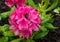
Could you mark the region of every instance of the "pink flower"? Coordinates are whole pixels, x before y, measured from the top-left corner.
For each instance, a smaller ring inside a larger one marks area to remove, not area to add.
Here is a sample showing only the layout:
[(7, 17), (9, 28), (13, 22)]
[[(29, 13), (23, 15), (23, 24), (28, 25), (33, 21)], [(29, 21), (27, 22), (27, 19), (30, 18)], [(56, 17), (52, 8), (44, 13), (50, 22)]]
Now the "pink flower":
[(22, 18), (18, 20), (17, 23), (18, 25), (19, 23), (19, 27), (21, 31), (23, 28), (28, 28), (28, 26), (30, 22), (25, 18)]
[(12, 7), (14, 4), (14, 0), (6, 0), (5, 4), (10, 7)]
[(31, 23), (29, 26), (30, 29), (35, 31), (39, 31), (38, 25), (34, 23)]
[(15, 19), (16, 15), (17, 14), (10, 14), (11, 20), (15, 20), (16, 18)]
[(18, 7), (20, 7), (18, 6), (24, 5), (24, 4), (26, 0), (15, 0), (17, 8)]
[(25, 29), (21, 31), (20, 34), (20, 38), (24, 37), (24, 36), (28, 39), (32, 34), (32, 30), (26, 29)]
[(21, 39), (23, 36), (27, 38), (27, 39), (32, 35), (32, 31), (39, 31), (39, 27), (41, 20), (40, 19), (39, 12), (35, 10), (35, 8), (30, 7), (26, 5), (27, 6), (23, 6), (19, 8), (16, 8), (13, 13), (14, 14), (10, 14), (10, 19), (9, 23), (13, 26), (10, 27), (11, 30), (13, 30), (15, 35), (17, 35), (19, 33), (21, 34), (19, 35)]
[(5, 4), (10, 7), (12, 7), (15, 3), (17, 7), (18, 7), (24, 4), (26, 0), (6, 0)]
[(18, 35), (19, 31), (19, 29), (13, 25), (11, 27), (10, 25), (10, 30), (13, 30), (15, 35)]
[(37, 24), (41, 23), (40, 22), (40, 17), (38, 12), (34, 10), (31, 10), (29, 14), (29, 19), (33, 22)]

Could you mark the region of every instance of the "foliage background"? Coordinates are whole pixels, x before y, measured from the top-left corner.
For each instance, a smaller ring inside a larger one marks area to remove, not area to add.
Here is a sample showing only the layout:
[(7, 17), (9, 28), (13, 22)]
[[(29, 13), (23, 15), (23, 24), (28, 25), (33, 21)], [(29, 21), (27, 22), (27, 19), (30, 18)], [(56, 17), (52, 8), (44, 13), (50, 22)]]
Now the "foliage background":
[[(41, 39), (35, 40), (37, 42), (60, 42), (60, 20), (60, 16), (58, 15), (56, 15), (56, 13), (52, 11), (49, 12), (52, 13), (53, 17), (54, 15), (54, 20), (53, 25), (57, 27), (59, 27), (58, 29), (52, 31), (52, 29), (47, 36)], [(0, 13), (5, 12), (10, 10), (11, 9), (4, 4), (4, 0), (0, 0), (0, 4), (1, 2), (0, 7)], [(0, 21), (0, 25), (8, 24), (8, 22), (7, 18), (5, 19), (4, 19)], [(40, 0), (35, 0), (33, 1), (37, 4)], [(58, 6), (55, 8), (60, 7), (60, 5), (59, 4), (60, 4), (60, 0), (59, 1), (59, 3)], [(53, 0), (50, 1), (52, 2), (48, 5), (51, 5), (53, 1)], [(0, 35), (1, 38), (3, 35)], [(5, 22), (5, 20), (6, 20), (6, 21)], [(18, 37), (17, 36), (17, 38), (18, 38)], [(7, 39), (7, 38), (6, 37), (6, 39)]]

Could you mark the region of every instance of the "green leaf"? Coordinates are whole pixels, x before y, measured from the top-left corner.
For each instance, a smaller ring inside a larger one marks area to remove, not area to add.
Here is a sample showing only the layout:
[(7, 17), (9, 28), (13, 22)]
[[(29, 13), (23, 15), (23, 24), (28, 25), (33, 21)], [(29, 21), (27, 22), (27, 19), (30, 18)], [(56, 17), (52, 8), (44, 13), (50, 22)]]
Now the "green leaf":
[(28, 4), (28, 5), (36, 7), (35, 2), (34, 4), (33, 0), (27, 0)]
[(47, 35), (49, 31), (45, 31), (43, 32), (44, 31), (34, 34), (34, 38), (32, 39), (39, 39)]
[(33, 0), (27, 0), (27, 4), (30, 6), (32, 6), (38, 10), (40, 7), (33, 2)]
[(42, 22), (40, 23), (44, 25), (46, 23), (52, 23), (53, 22), (53, 18), (51, 17), (54, 17), (50, 14), (42, 14), (41, 16)]
[(1, 14), (0, 16), (0, 21), (1, 19)]
[(16, 6), (13, 6), (10, 11), (11, 14), (14, 10), (16, 8), (14, 7)]
[(55, 29), (57, 28), (55, 27), (51, 24), (51, 23), (47, 23), (44, 25), (48, 28), (46, 29), (52, 29), (50, 30)]
[(3, 19), (9, 17), (10, 13), (12, 13), (14, 11), (15, 7), (16, 6), (12, 7), (10, 11), (1, 13), (0, 16), (1, 19), (0, 20), (3, 18)]
[(15, 39), (9, 42), (20, 42), (20, 38), (16, 39)]
[(25, 38), (20, 41), (25, 42), (27, 41), (27, 40)]
[(47, 28), (45, 26), (41, 26), (40, 30), (43, 31), (47, 31)]
[(46, 0), (44, 3), (44, 4), (43, 8), (46, 9), (48, 7), (50, 0)]
[(0, 37), (0, 42), (8, 42), (8, 37), (2, 37), (1, 39)]
[(30, 39), (29, 39), (25, 42), (36, 42), (34, 40)]
[(1, 27), (3, 28), (8, 28), (9, 30), (10, 25), (8, 24), (6, 24)]
[(54, 12), (56, 13), (60, 13), (60, 7), (59, 7), (55, 9)]
[(58, 3), (58, 0), (54, 0), (53, 4), (45, 11), (50, 11), (56, 7)]
[(13, 36), (14, 36), (13, 31), (7, 31), (3, 33), (5, 37), (6, 35), (7, 37), (10, 36), (10, 37)]
[(9, 30), (9, 26), (11, 25), (6, 24), (2, 26), (0, 26), (0, 31), (4, 32)]
[(9, 16), (10, 12), (10, 11), (6, 12), (0, 14), (1, 18), (7, 18)]

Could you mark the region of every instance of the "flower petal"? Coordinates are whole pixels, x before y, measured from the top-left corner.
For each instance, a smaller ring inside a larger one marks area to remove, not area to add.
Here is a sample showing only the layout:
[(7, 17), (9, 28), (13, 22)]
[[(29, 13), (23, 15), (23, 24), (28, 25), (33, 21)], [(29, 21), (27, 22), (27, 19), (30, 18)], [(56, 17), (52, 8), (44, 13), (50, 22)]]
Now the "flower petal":
[(36, 24), (32, 23), (29, 25), (29, 28), (35, 31), (39, 31), (39, 29)]

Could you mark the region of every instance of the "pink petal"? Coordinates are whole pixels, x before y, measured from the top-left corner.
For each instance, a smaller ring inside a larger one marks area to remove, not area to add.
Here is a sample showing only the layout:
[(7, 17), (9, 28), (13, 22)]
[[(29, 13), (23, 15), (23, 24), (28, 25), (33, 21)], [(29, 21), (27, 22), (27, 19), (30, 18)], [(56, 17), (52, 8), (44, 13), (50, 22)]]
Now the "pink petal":
[(37, 18), (39, 13), (37, 11), (33, 10), (31, 12), (30, 10), (29, 16), (30, 20), (35, 19)]
[(17, 15), (14, 14), (10, 14), (10, 18), (11, 20), (15, 20), (15, 16)]
[(9, 23), (15, 25), (16, 23), (12, 20), (10, 20)]
[(29, 25), (29, 28), (35, 31), (39, 31), (39, 29), (36, 24), (32, 23)]
[(10, 25), (10, 30), (15, 30), (16, 28), (16, 27), (12, 25), (11, 27)]
[(12, 7), (14, 4), (14, 0), (6, 0), (5, 4), (10, 7)]
[(20, 33), (19, 37), (22, 38), (23, 36), (24, 35)]
[(22, 36), (26, 37), (26, 39), (30, 38), (28, 37), (31, 36), (31, 31), (29, 29), (25, 29), (21, 31), (20, 34), (20, 39)]
[(17, 21), (17, 25), (18, 23), (21, 27), (22, 28), (28, 28), (29, 21), (24, 18), (20, 19)]
[(15, 30), (14, 33), (16, 35), (18, 35), (19, 31), (20, 30)]
[(29, 34), (25, 35), (26, 39), (30, 38), (29, 37)]
[(40, 17), (36, 17), (38, 18), (31, 20), (33, 23), (40, 24), (40, 21), (41, 23)]

